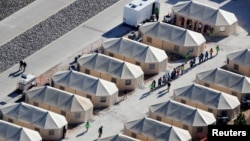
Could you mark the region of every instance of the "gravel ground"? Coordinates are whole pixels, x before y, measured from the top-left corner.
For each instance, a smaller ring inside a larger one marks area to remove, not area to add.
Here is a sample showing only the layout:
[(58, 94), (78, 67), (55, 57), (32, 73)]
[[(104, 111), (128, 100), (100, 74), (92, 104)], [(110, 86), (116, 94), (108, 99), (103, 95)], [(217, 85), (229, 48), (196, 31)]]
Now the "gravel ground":
[(119, 0), (77, 0), (77, 1), (68, 6), (49, 18), (38, 24), (33, 27), (22, 34), (18, 36), (9, 42), (0, 47), (0, 73), (6, 70), (15, 64), (24, 59), (38, 50), (47, 45), (58, 38), (71, 30), (105, 9), (118, 1)]
[(0, 0), (0, 21), (4, 19), (10, 15), (14, 13), (22, 8), (26, 6), (36, 0)]

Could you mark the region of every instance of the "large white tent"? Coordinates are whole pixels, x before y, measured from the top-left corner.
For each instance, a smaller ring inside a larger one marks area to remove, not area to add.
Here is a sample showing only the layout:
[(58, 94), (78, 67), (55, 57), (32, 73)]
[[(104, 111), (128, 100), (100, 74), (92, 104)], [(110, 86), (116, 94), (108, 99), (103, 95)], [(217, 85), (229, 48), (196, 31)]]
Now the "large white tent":
[(99, 139), (99, 141), (141, 141), (139, 140), (134, 138), (121, 134), (117, 134), (112, 136), (106, 137), (102, 137), (104, 138)]
[[(0, 111), (4, 120), (6, 121), (10, 121), (10, 120), (14, 123), (31, 129), (35, 129), (39, 130), (39, 132), (43, 139), (60, 139), (63, 137), (64, 131), (67, 127), (68, 123), (65, 117), (63, 116), (47, 110), (27, 104), (23, 102), (19, 103), (9, 103), (0, 108)], [(53, 135), (51, 132), (53, 129)]]
[[(52, 81), (52, 86), (61, 89), (63, 88), (66, 91), (83, 96), (90, 98), (92, 102), (95, 107), (108, 106), (110, 106), (117, 102), (118, 94), (118, 90), (117, 86), (113, 83), (96, 77), (72, 70), (68, 70), (70, 71), (60, 71), (54, 74), (51, 79)], [(104, 97), (105, 97), (109, 100), (105, 100), (108, 102), (100, 102), (100, 99)]]
[(250, 94), (250, 78), (233, 72), (219, 68), (217, 68), (209, 70), (196, 74), (196, 79), (197, 83), (213, 88), (227, 93), (232, 94), (236, 96), (241, 100), (241, 98)]
[(185, 29), (174, 25), (168, 24), (161, 22), (153, 22), (149, 23), (146, 23), (139, 28), (139, 30), (142, 36), (142, 42), (149, 45), (165, 50), (168, 54), (170, 52), (179, 54), (183, 56), (184, 56), (188, 53), (192, 56), (197, 56), (204, 51), (206, 41), (202, 34), (200, 33)]
[(131, 136), (136, 136), (137, 139), (139, 139), (147, 141), (151, 140), (168, 141), (191, 141), (191, 137), (190, 133), (186, 130), (167, 124), (147, 117), (143, 118), (142, 118), (125, 123), (125, 134)]
[[(109, 39), (102, 44), (102, 45), (104, 49), (104, 54), (111, 56), (111, 55), (114, 57), (124, 61), (127, 61), (134, 64), (139, 64), (143, 70), (145, 74), (158, 73), (166, 69), (167, 61), (168, 57), (164, 50), (153, 47), (133, 40), (128, 39), (123, 37), (124, 38), (113, 38)], [(150, 64), (153, 64), (158, 67), (153, 68), (153, 71), (150, 67)]]
[(36, 131), (23, 127), (17, 125), (1, 120), (0, 121), (0, 141), (42, 141), (42, 139), (39, 133)]
[[(124, 61), (98, 53), (94, 54), (88, 54), (84, 55), (80, 58), (77, 60), (78, 64), (79, 71), (85, 73), (107, 80), (112, 81), (112, 78), (116, 79), (115, 83), (119, 89), (120, 90), (128, 89), (129, 90), (135, 89), (138, 86), (142, 85), (144, 81), (144, 73), (140, 67), (131, 63)], [(129, 82), (129, 83), (126, 82), (130, 81)]]
[[(37, 103), (37, 106), (60, 114), (64, 113), (64, 115), (69, 123), (75, 123), (82, 122), (86, 121), (91, 118), (93, 111), (93, 105), (91, 101), (87, 98), (83, 97), (64, 91), (48, 86), (40, 86), (42, 87), (38, 87), (32, 88), (32, 89), (25, 92), (25, 101), (30, 104), (34, 105), (34, 103)], [(77, 116), (74, 115), (79, 115)]]

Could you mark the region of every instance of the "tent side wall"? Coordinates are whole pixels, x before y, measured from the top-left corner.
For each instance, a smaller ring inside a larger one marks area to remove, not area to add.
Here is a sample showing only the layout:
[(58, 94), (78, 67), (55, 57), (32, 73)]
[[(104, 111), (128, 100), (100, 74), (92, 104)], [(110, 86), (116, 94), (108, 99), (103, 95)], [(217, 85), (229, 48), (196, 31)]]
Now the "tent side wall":
[(239, 73), (240, 74), (245, 75), (249, 77), (250, 77), (250, 67), (240, 64), (228, 59), (227, 69), (228, 69), (233, 72)]
[(124, 134), (131, 137), (144, 141), (148, 141), (148, 138), (140, 133), (136, 133), (132, 131), (131, 130), (126, 128), (125, 126), (124, 128)]

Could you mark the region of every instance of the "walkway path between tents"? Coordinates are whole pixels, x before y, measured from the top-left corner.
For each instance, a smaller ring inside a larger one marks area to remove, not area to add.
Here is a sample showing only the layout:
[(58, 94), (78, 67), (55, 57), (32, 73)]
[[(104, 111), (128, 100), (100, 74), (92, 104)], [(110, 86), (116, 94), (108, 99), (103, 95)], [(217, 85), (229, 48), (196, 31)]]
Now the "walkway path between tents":
[(65, 7), (69, 5), (75, 1), (76, 0), (35, 0), (35, 1), (25, 7), (14, 13), (0, 22), (0, 46), (1, 46), (27, 30), (47, 18), (53, 15)]

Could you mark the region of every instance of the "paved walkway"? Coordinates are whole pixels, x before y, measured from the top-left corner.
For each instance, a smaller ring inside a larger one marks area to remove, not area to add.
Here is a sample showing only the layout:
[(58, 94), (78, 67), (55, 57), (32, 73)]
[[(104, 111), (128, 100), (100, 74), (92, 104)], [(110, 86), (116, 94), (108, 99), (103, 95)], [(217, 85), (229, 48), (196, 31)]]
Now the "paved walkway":
[(37, 24), (56, 13), (60, 10), (74, 2), (76, 0), (35, 0), (35, 1), (25, 7), (14, 13), (0, 22), (0, 46), (1, 46), (27, 30)]

